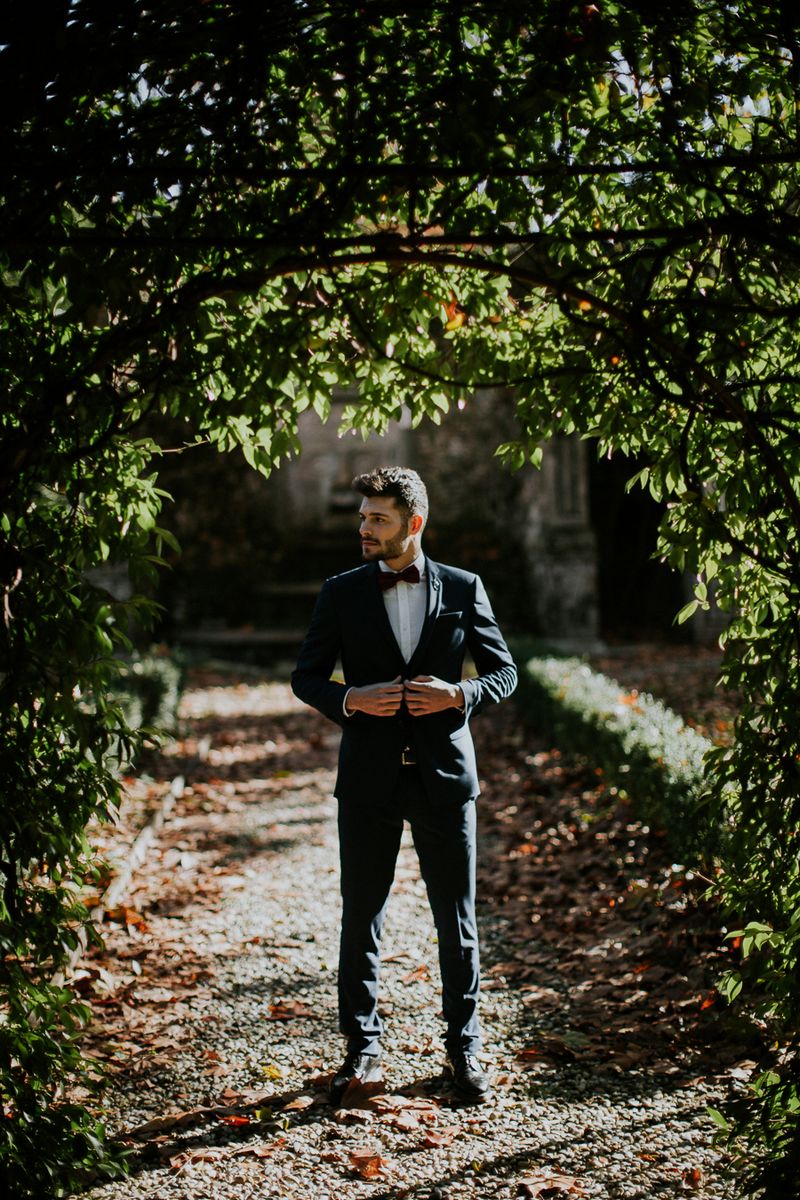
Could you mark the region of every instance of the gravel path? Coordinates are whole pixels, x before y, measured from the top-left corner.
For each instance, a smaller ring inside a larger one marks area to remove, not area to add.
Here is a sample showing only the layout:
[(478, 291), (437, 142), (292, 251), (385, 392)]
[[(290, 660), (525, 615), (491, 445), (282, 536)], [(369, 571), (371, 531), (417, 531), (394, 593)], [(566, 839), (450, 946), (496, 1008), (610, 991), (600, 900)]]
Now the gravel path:
[[(234, 681), (206, 674), (185, 694), (183, 712), (190, 736), (159, 769), (173, 774), (203, 750), (186, 774), (188, 787), (114, 924), (109, 925), (107, 951), (86, 963), (84, 984), (96, 1014), (91, 1046), (113, 1071), (102, 1112), (134, 1152), (130, 1177), (90, 1189), (91, 1200), (298, 1200), (569, 1196), (658, 1200), (691, 1194), (715, 1200), (725, 1196), (705, 1106), (718, 1102), (728, 1080), (695, 1063), (626, 1052), (624, 1021), (615, 1023), (613, 1054), (592, 1053), (592, 1037), (576, 1031), (569, 1014), (589, 985), (563, 971), (561, 960), (573, 950), (531, 924), (527, 945), (512, 941), (507, 879), (484, 889), (481, 916), (486, 982), (482, 1015), (496, 1091), (492, 1102), (479, 1108), (457, 1108), (443, 1083), (436, 950), (433, 930), (411, 843), (405, 839), (386, 928), (382, 1010), (387, 1024), (385, 1087), (337, 1113), (326, 1102), (323, 1083), (342, 1055), (335, 1010), (338, 881), (333, 784), (337, 730), (296, 703), (284, 683)], [(496, 762), (482, 802), (482, 859), (489, 864), (517, 807), (498, 808)], [(609, 925), (607, 944), (583, 939), (578, 963), (620, 948)], [(502, 731), (481, 717), (487, 753)]]

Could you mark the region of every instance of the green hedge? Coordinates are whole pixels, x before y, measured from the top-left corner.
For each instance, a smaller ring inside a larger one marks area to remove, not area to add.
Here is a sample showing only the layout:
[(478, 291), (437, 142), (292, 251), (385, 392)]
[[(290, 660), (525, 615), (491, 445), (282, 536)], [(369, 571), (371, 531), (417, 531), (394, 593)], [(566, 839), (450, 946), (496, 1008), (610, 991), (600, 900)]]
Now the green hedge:
[(704, 758), (713, 744), (685, 724), (676, 714), (648, 694), (629, 692), (612, 679), (594, 672), (582, 659), (538, 655), (526, 660), (520, 673), (519, 698), (532, 720), (562, 749), (587, 757), (621, 793), (634, 799), (638, 816), (666, 834), (681, 862), (707, 861), (719, 843), (719, 831), (708, 818), (703, 775)]

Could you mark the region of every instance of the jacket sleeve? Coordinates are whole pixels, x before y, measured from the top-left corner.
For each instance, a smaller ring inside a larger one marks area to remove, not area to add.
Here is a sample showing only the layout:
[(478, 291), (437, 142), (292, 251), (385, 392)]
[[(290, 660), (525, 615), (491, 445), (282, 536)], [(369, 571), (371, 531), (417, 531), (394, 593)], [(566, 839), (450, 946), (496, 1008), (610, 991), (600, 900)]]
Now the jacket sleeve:
[(341, 648), (341, 640), (338, 616), (331, 582), (327, 581), (323, 586), (317, 599), (309, 629), (301, 648), (296, 667), (291, 678), (293, 692), (299, 699), (318, 710), (331, 720), (340, 725), (345, 724), (344, 699), (348, 689), (344, 684), (331, 679)]
[(465, 693), (467, 718), (480, 712), (487, 704), (499, 702), (513, 693), (517, 684), (517, 669), (498, 626), (482, 581), (476, 575), (474, 583), (474, 600), (472, 621), (467, 639), (467, 644), (477, 669), (477, 678), (463, 680), (461, 686)]

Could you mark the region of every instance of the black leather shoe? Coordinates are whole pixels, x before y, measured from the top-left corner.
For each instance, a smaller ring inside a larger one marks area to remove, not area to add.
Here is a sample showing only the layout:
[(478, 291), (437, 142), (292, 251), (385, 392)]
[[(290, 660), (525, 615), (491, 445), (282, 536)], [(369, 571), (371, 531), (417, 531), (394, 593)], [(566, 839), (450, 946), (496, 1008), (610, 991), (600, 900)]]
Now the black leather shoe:
[(454, 1096), (464, 1103), (482, 1103), (490, 1097), (492, 1091), (488, 1075), (481, 1066), (476, 1056), (472, 1053), (460, 1051), (448, 1054), (449, 1069), (452, 1076)]
[(381, 1054), (368, 1054), (356, 1051), (348, 1053), (342, 1065), (332, 1079), (329, 1091), (329, 1098), (332, 1105), (338, 1107), (345, 1093), (352, 1082), (356, 1080), (363, 1084), (381, 1079)]

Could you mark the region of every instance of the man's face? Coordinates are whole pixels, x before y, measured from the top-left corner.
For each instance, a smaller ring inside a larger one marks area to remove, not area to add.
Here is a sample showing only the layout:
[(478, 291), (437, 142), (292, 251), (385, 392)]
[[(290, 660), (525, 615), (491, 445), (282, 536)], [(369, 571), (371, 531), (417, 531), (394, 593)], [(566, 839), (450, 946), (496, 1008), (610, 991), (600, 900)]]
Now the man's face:
[(360, 506), (360, 526), (359, 531), (362, 550), (362, 556), (365, 561), (400, 559), (412, 549), (412, 543), (409, 528), (409, 522), (398, 511), (394, 497), (365, 497)]

